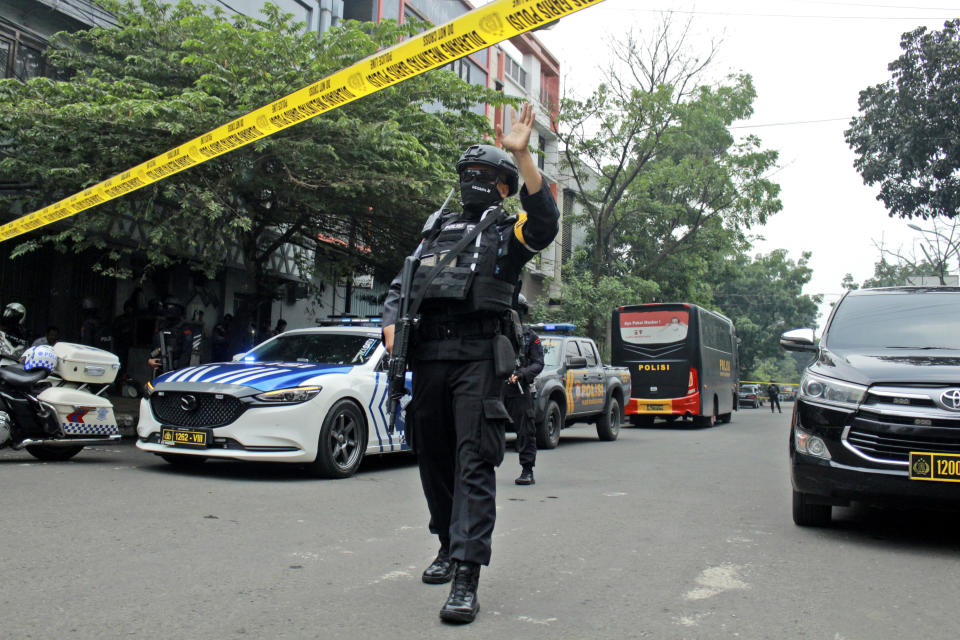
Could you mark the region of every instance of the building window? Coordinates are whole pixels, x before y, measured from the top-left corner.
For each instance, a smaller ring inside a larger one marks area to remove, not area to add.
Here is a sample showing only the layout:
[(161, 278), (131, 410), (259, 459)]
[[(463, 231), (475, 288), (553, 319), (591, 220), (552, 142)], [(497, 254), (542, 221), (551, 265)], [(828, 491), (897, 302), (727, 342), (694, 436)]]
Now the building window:
[(46, 74), (48, 70), (43, 55), (45, 45), (42, 41), (32, 37), (21, 31), (0, 25), (0, 77), (13, 78), (23, 81)]
[(546, 147), (546, 140), (544, 136), (538, 134), (538, 167), (541, 171), (545, 169)]
[(510, 56), (506, 56), (505, 69), (505, 75), (511, 78), (519, 85), (525, 89), (527, 88), (527, 73), (520, 63), (513, 60)]

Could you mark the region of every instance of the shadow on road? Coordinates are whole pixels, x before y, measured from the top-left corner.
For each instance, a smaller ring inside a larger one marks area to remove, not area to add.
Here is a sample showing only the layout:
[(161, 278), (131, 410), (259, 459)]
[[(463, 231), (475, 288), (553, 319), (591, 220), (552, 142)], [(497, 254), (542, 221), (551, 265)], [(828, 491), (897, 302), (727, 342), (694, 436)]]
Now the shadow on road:
[(950, 509), (891, 507), (880, 508), (856, 503), (848, 508), (833, 508), (834, 519), (831, 525), (821, 530), (823, 536), (840, 535), (855, 542), (897, 549), (928, 549), (940, 551), (951, 551), (955, 554), (960, 555), (956, 532), (960, 529), (960, 510)]
[[(192, 465), (173, 465), (153, 455), (138, 467), (150, 473), (199, 477), (213, 479), (255, 481), (324, 482), (331, 479), (313, 477), (302, 465), (297, 464), (217, 460), (209, 459), (205, 462)], [(365, 457), (353, 478), (362, 478), (378, 472), (404, 468), (415, 464), (415, 457), (406, 451), (392, 454)]]

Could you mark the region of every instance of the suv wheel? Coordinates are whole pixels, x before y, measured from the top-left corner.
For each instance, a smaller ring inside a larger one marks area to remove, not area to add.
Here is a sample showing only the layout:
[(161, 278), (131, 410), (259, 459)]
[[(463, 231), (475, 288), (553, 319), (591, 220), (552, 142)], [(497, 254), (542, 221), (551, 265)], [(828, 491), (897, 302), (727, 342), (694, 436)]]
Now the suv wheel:
[(795, 524), (799, 526), (825, 526), (830, 523), (832, 514), (832, 505), (817, 504), (809, 502), (809, 495), (794, 490), (792, 496), (792, 513)]

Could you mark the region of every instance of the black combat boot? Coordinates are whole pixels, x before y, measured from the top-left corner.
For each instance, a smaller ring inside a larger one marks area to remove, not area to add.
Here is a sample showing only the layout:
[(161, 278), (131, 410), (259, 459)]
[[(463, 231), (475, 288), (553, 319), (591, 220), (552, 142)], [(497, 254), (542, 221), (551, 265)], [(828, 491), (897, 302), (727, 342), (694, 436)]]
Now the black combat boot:
[(520, 485), (530, 485), (535, 484), (535, 481), (532, 467), (523, 467), (521, 475), (515, 479), (515, 484)]
[(468, 562), (459, 562), (453, 580), (450, 593), (446, 602), (439, 614), (440, 618), (446, 622), (469, 623), (474, 620), (479, 610), (479, 605), (477, 596), (480, 568), (480, 564)]
[(453, 577), (456, 567), (456, 562), (449, 557), (449, 543), (445, 545), (443, 543), (436, 557), (428, 568), (422, 573), (422, 582), (429, 584), (441, 584), (449, 582)]

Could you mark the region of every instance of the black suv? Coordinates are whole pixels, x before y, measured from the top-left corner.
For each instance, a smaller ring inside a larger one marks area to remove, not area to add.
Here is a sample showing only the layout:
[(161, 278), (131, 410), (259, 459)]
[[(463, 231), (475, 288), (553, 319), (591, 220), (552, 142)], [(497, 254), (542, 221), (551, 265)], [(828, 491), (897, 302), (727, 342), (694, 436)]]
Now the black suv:
[(792, 416), (789, 449), (792, 463), (793, 519), (798, 526), (820, 526), (830, 522), (832, 505), (846, 506), (853, 500), (884, 503), (892, 502), (960, 505), (960, 393), (960, 288), (901, 287), (850, 291), (834, 306), (818, 345), (811, 328), (785, 332), (779, 341), (785, 349), (816, 352), (815, 358), (805, 369)]

